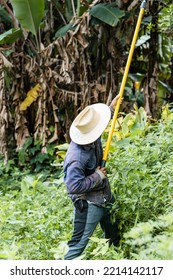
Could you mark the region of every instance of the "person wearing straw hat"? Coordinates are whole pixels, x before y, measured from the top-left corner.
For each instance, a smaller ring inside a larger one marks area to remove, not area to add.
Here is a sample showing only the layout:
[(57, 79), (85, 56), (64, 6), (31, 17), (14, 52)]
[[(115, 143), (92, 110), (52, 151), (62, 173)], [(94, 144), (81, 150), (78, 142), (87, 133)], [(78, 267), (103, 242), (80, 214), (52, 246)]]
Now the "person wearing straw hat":
[(118, 94), (112, 101), (110, 107), (102, 103), (98, 103), (88, 106), (83, 110), (79, 114), (74, 120), (70, 128), (70, 135), (71, 141), (64, 162), (64, 181), (66, 185), (69, 197), (70, 197), (74, 205), (74, 210), (73, 233), (71, 239), (68, 243), (69, 249), (64, 258), (66, 260), (74, 259), (81, 255), (88, 243), (89, 239), (92, 235), (97, 225), (100, 223), (101, 227), (105, 234), (105, 238), (109, 240), (109, 245), (113, 244), (117, 245), (119, 241), (118, 222), (112, 223), (110, 212), (111, 206), (114, 201), (114, 197), (111, 191), (105, 167), (100, 167), (101, 165), (103, 153), (101, 141), (101, 136), (108, 124), (113, 113), (119, 97)]

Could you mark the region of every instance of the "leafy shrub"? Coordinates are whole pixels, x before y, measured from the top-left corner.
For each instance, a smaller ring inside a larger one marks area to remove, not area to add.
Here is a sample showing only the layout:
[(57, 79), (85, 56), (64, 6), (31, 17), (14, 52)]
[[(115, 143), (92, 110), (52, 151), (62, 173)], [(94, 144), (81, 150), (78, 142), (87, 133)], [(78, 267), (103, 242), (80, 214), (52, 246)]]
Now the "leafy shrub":
[(61, 240), (68, 240), (71, 230), (71, 223), (67, 223), (67, 215), (70, 221), (70, 214), (72, 205), (69, 203), (65, 189), (62, 182), (62, 177), (53, 181), (47, 181), (43, 182), (41, 176), (26, 175), (21, 182), (21, 191), (12, 191), (0, 197), (0, 203), (1, 207), (0, 216), (1, 221), (0, 228), (1, 235), (0, 244), (0, 258), (7, 259), (54, 259), (53, 247), (57, 248)]
[(145, 260), (152, 259), (173, 260), (173, 212), (169, 212), (168, 214), (158, 216), (155, 220), (149, 220), (145, 223), (139, 223), (136, 227), (132, 228), (129, 232), (124, 235), (126, 245), (128, 245), (128, 249), (131, 259), (141, 259)]
[(37, 172), (41, 172), (43, 170), (48, 169), (48, 173), (50, 171), (51, 167), (50, 163), (54, 161), (56, 158), (54, 145), (51, 145), (47, 146), (45, 151), (43, 151), (42, 142), (40, 141), (35, 141), (33, 144), (33, 138), (31, 137), (29, 137), (22, 147), (19, 149), (18, 153), (19, 165), (24, 167), (27, 165), (29, 165), (31, 171), (32, 170)]
[(114, 216), (120, 218), (120, 225), (125, 232), (129, 227), (133, 227), (139, 221), (145, 221), (158, 215), (171, 211), (172, 205), (173, 181), (172, 173), (173, 175), (173, 146), (172, 142), (173, 122), (172, 120), (166, 123), (161, 122), (156, 126), (151, 126), (144, 138), (136, 136), (133, 141), (129, 138), (125, 143), (123, 140), (118, 141), (109, 160), (109, 168), (111, 172), (109, 176), (116, 199), (116, 202), (114, 206)]
[(21, 169), (17, 167), (15, 162), (14, 160), (10, 160), (6, 163), (5, 164), (2, 158), (0, 161), (0, 192), (5, 193), (11, 190), (19, 190), (20, 188), (20, 182), (25, 175), (29, 173), (28, 169)]

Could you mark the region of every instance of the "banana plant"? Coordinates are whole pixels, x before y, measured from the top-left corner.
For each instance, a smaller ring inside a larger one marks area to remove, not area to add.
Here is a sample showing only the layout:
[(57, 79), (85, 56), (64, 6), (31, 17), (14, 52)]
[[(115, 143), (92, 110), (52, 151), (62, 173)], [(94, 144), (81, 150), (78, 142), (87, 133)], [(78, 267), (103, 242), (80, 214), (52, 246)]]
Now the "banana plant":
[(120, 18), (122, 18), (125, 14), (125, 12), (121, 10), (117, 7), (116, 8), (115, 3), (109, 3), (111, 4), (105, 3), (101, 3), (99, 4), (94, 6), (90, 11), (90, 15), (111, 26), (115, 27), (118, 23)]
[[(1, 1), (8, 10), (13, 18), (17, 18), (22, 30), (26, 32), (27, 31), (31, 32), (35, 37), (36, 40), (37, 48), (40, 49), (40, 41), (38, 33), (40, 26), (42, 20), (44, 16), (44, 0), (36, 0), (38, 1), (32, 0), (11, 0), (11, 3), (13, 10), (12, 12), (8, 6), (7, 8), (7, 4), (5, 1)], [(0, 44), (4, 44), (4, 41), (7, 40), (6, 43), (16, 42), (14, 41), (19, 38), (24, 34), (20, 32), (16, 32), (20, 29), (17, 28), (17, 31), (15, 31), (16, 27), (16, 25), (13, 29), (9, 30), (0, 36)]]
[[(75, 19), (74, 17), (79, 17), (80, 15), (81, 17), (84, 12), (88, 12), (90, 14), (91, 18), (90, 22), (92, 25), (97, 24), (105, 24), (105, 23), (113, 27), (115, 27), (118, 23), (121, 18), (125, 16), (125, 11), (124, 11), (120, 9), (119, 8), (116, 3), (102, 3), (94, 5), (85, 5), (85, 6), (80, 4), (80, 1), (77, 1), (76, 7), (73, 3), (73, 1), (69, 0), (71, 1), (67, 1), (66, 5), (67, 5), (66, 15), (68, 15), (69, 21), (68, 24), (65, 25), (59, 29), (58, 30), (55, 35), (55, 38), (59, 37), (63, 37), (69, 30), (74, 30), (79, 25), (74, 25)], [(70, 19), (69, 15), (72, 15)]]

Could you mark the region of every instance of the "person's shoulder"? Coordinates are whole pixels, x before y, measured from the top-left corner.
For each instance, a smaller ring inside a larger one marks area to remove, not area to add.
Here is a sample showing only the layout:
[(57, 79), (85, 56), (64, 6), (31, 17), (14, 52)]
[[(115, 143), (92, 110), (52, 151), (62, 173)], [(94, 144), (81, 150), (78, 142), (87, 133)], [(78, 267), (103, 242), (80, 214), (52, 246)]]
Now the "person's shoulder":
[(68, 151), (81, 150), (82, 146), (78, 144), (74, 143), (76, 142), (71, 141), (69, 145)]
[(73, 161), (78, 162), (81, 164), (83, 164), (89, 160), (90, 156), (91, 147), (88, 146), (90, 145), (80, 145), (73, 142), (71, 142), (68, 149), (66, 156), (66, 161), (71, 162)]
[(80, 155), (82, 151), (82, 147), (79, 147), (81, 146), (77, 144), (72, 141), (71, 141), (68, 148), (66, 156), (66, 161), (67, 159), (71, 161), (77, 160), (77, 162), (80, 158)]

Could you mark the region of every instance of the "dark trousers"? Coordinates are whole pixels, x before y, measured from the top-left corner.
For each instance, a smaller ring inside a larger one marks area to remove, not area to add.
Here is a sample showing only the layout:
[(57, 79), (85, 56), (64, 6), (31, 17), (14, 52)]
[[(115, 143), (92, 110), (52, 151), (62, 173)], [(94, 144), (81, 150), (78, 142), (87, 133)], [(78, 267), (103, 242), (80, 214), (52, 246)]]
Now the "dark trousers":
[(105, 234), (105, 238), (110, 240), (109, 241), (110, 246), (112, 244), (117, 245), (119, 240), (118, 227), (118, 226), (117, 222), (113, 224), (111, 222), (110, 211), (110, 207), (100, 207), (96, 205), (85, 202), (87, 201), (79, 200), (75, 206), (74, 227), (74, 229), (72, 237), (68, 244), (69, 246), (69, 250), (64, 259), (66, 260), (70, 260), (75, 258), (79, 256), (84, 250), (88, 243), (89, 239), (92, 235), (99, 222)]

